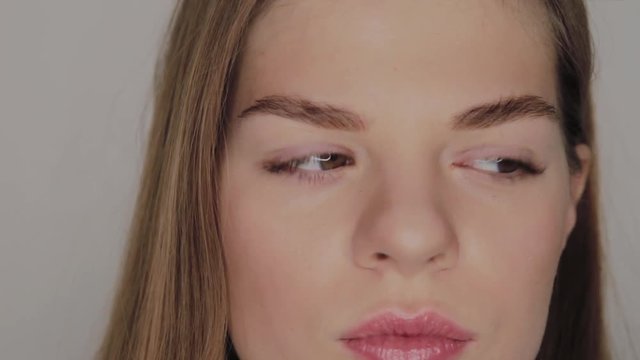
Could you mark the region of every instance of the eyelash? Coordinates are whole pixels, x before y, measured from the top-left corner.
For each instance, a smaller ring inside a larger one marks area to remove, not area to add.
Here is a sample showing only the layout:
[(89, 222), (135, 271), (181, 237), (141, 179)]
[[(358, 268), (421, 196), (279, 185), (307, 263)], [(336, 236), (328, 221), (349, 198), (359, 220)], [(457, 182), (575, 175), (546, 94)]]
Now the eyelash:
[[(355, 161), (347, 155), (328, 152), (330, 153), (315, 153), (283, 161), (275, 161), (267, 162), (264, 166), (265, 170), (270, 173), (287, 176), (296, 176), (301, 181), (309, 183), (313, 185), (318, 184), (335, 179), (335, 172), (341, 170), (313, 171), (305, 171), (298, 168), (299, 164), (303, 164), (315, 158), (323, 159), (329, 156), (325, 161), (327, 161), (335, 156), (344, 158), (345, 165), (338, 167), (338, 169), (354, 165)], [(491, 177), (501, 181), (506, 181), (512, 183), (522, 179), (539, 175), (546, 170), (526, 160), (522, 159), (506, 157), (493, 157), (480, 159), (475, 161), (495, 162), (500, 163), (502, 162), (509, 163), (516, 167), (516, 171), (507, 173), (485, 172)], [(473, 165), (459, 164), (454, 165), (465, 167), (473, 167)]]
[[(487, 175), (499, 181), (504, 181), (510, 183), (514, 183), (520, 180), (524, 180), (526, 178), (538, 176), (544, 173), (545, 169), (527, 160), (518, 158), (504, 157), (496, 156), (498, 157), (484, 158), (471, 161), (473, 162), (491, 162), (502, 163), (500, 162), (510, 163), (517, 168), (515, 171), (507, 173), (491, 172), (485, 172)], [(469, 165), (462, 163), (464, 164), (455, 164), (464, 167), (473, 167), (473, 164)]]
[(298, 169), (299, 164), (304, 163), (314, 158), (324, 158), (328, 155), (329, 159), (335, 156), (344, 158), (345, 163), (342, 167), (352, 166), (355, 162), (350, 156), (338, 153), (328, 152), (330, 153), (314, 153), (304, 156), (283, 161), (276, 161), (270, 162), (265, 165), (265, 168), (268, 172), (288, 176), (297, 176), (299, 180), (315, 185), (335, 178), (335, 172), (340, 170), (314, 171), (306, 171)]

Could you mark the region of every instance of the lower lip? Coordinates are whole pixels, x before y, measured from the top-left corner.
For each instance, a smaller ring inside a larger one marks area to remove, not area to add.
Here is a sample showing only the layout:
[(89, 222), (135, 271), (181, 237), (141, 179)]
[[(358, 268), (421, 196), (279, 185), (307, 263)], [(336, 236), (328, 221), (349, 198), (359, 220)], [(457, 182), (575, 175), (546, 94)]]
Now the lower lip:
[(365, 338), (349, 339), (343, 340), (348, 348), (366, 360), (453, 360), (463, 349), (466, 345), (467, 341), (454, 340), (449, 338), (429, 336), (373, 336)]

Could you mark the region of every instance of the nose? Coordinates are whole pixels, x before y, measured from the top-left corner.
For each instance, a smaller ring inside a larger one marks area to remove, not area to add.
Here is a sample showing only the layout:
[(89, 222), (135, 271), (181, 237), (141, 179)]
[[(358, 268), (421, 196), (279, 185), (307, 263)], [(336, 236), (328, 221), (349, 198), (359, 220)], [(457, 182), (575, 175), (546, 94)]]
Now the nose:
[(458, 242), (447, 209), (443, 189), (434, 182), (426, 182), (413, 178), (390, 181), (385, 185), (381, 184), (369, 192), (352, 240), (354, 261), (359, 267), (375, 270), (379, 272), (396, 271), (406, 277), (412, 277), (421, 272), (437, 272), (455, 267), (458, 257)]

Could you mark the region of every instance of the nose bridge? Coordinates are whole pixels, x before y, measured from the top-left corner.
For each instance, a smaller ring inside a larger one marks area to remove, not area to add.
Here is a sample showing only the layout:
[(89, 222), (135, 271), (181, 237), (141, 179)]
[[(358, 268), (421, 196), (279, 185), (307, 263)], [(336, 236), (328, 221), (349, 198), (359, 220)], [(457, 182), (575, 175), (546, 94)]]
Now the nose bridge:
[(372, 188), (366, 207), (362, 212), (358, 227), (353, 239), (355, 261), (359, 266), (384, 271), (394, 269), (408, 277), (429, 269), (433, 271), (451, 267), (457, 258), (457, 243), (444, 199), (444, 189), (442, 180), (435, 171), (425, 171), (425, 165), (419, 169), (414, 166), (413, 171), (406, 171), (385, 177)]

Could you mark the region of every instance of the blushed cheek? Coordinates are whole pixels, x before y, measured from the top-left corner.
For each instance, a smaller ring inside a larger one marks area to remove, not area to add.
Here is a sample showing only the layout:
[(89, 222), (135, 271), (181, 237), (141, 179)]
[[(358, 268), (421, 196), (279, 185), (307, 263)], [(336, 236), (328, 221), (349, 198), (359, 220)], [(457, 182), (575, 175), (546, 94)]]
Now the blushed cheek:
[(264, 317), (270, 313), (268, 294), (280, 292), (278, 278), (277, 262), (273, 261), (270, 253), (265, 253), (258, 239), (267, 240), (251, 231), (258, 228), (251, 226), (244, 226), (236, 221), (237, 218), (251, 220), (247, 217), (231, 213), (232, 221), (227, 223), (222, 232), (226, 266), (226, 274), (229, 292), (230, 322), (231, 333), (236, 347), (242, 349), (260, 347), (256, 342), (250, 342), (244, 343), (244, 339), (255, 339), (257, 335), (269, 331), (270, 324)]
[(312, 302), (305, 298), (304, 284), (308, 283), (304, 260), (292, 244), (290, 231), (284, 226), (287, 222), (258, 202), (251, 201), (246, 193), (231, 195), (234, 200), (233, 204), (224, 208), (225, 214), (221, 233), (223, 238), (229, 290), (231, 334), (237, 349), (245, 351), (247, 358), (259, 358), (267, 354), (273, 358), (277, 358), (285, 352), (291, 350), (291, 345), (287, 342), (299, 336), (301, 319), (295, 318), (295, 314), (305, 313), (300, 307)]
[(497, 292), (501, 306), (499, 337), (495, 344), (496, 348), (502, 347), (512, 349), (514, 358), (533, 358), (539, 347), (545, 328), (549, 304), (558, 262), (562, 249), (564, 229), (564, 218), (558, 210), (556, 205), (556, 209), (548, 209), (549, 211), (533, 211), (526, 216), (522, 215), (512, 221), (509, 229), (502, 228), (502, 233), (494, 235), (502, 240), (500, 246), (494, 249), (500, 260), (498, 265), (493, 265), (497, 275), (496, 284), (502, 284)]

